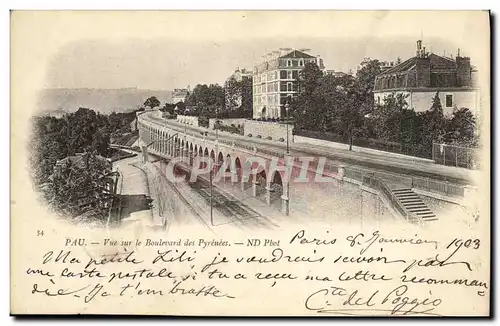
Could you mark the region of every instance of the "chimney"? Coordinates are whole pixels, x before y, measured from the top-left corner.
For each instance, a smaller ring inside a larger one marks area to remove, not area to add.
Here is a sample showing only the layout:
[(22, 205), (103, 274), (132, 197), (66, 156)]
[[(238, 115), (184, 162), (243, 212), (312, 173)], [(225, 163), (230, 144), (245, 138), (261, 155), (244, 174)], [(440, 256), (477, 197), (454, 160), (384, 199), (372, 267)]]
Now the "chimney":
[(319, 54), (317, 55), (316, 56), (316, 63), (319, 68), (322, 69), (324, 68), (323, 64), (323, 60), (320, 56)]
[(456, 69), (457, 81), (458, 86), (463, 86), (468, 87), (473, 86), (472, 83), (471, 66), (469, 57), (463, 57), (457, 56), (456, 59), (457, 71)]
[(422, 47), (421, 39), (417, 41), (416, 71), (416, 75), (415, 86), (418, 87), (430, 87), (430, 59), (425, 54), (425, 46), (423, 49)]

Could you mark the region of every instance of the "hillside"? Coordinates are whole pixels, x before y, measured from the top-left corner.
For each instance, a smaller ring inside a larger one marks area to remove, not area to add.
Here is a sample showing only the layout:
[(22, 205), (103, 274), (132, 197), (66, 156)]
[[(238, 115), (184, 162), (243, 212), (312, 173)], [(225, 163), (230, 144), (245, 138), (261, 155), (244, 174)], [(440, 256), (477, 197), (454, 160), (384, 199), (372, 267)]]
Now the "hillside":
[(90, 108), (105, 114), (113, 112), (124, 112), (138, 109), (148, 97), (155, 96), (159, 99), (162, 105), (166, 102), (171, 102), (172, 96), (172, 92), (167, 90), (153, 90), (132, 88), (112, 89), (45, 89), (39, 94), (37, 106), (40, 113), (53, 113), (57, 115), (63, 112), (74, 112), (80, 107)]

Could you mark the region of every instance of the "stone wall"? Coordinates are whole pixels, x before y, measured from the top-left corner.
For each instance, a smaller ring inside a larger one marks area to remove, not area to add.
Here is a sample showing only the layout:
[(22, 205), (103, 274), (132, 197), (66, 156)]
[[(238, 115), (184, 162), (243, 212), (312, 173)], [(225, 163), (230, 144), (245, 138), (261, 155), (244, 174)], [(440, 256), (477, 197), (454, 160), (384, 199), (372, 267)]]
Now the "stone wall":
[[(286, 141), (287, 135), (287, 125), (275, 122), (270, 122), (250, 120), (245, 120), (244, 125), (244, 135), (247, 136), (250, 134), (254, 137), (258, 137), (259, 135), (262, 139), (266, 139), (270, 136), (272, 140), (279, 140), (280, 138)], [(292, 142), (293, 140), (293, 125), (289, 125), (288, 128), (289, 137), (289, 141)]]
[(198, 118), (197, 116), (193, 116), (177, 115), (177, 122), (186, 124), (191, 125), (197, 127), (199, 126)]
[(236, 128), (239, 125), (243, 126), (246, 119), (244, 118), (234, 118), (222, 119), (210, 118), (209, 121), (209, 129), (214, 129), (215, 121), (217, 120), (221, 121), (221, 123), (222, 125), (231, 126), (233, 123)]
[[(451, 115), (455, 106), (458, 108), (468, 108), (475, 115), (479, 109), (479, 91), (472, 89), (467, 90), (451, 89), (447, 90), (443, 89), (439, 91), (439, 96), (443, 109), (444, 115)], [(427, 90), (410, 92), (408, 91), (401, 91), (397, 92), (407, 96), (406, 101), (411, 109), (412, 108), (418, 112), (428, 111), (431, 108), (433, 99), (437, 90)], [(386, 97), (393, 92), (375, 92), (374, 97), (375, 103), (383, 104), (385, 95)], [(453, 107), (446, 107), (446, 95), (453, 95)]]

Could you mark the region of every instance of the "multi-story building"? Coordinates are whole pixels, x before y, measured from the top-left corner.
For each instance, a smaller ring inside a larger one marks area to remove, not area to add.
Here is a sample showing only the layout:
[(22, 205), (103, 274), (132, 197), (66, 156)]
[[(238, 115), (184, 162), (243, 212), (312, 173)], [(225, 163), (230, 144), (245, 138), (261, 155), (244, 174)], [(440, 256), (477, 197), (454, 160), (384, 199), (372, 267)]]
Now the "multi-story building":
[(190, 92), (190, 86), (189, 86), (185, 89), (174, 89), (173, 93), (172, 94), (172, 103), (175, 104), (176, 104), (180, 102), (185, 102), (186, 98)]
[(230, 77), (230, 78), (233, 77), (237, 82), (241, 81), (246, 78), (247, 79), (251, 78), (252, 76), (252, 71), (248, 69), (238, 67)]
[(255, 66), (253, 72), (253, 118), (276, 118), (285, 117), (285, 104), (298, 93), (298, 77), (299, 73), (304, 67), (306, 63), (311, 62), (316, 63), (321, 70), (324, 70), (323, 60), (318, 56), (316, 57), (306, 53), (307, 49), (296, 50), (289, 48), (282, 48), (281, 50), (268, 53), (263, 62)]
[(337, 78), (343, 77), (349, 75), (351, 75), (351, 73), (346, 73), (341, 71), (329, 70), (325, 70), (324, 73), (324, 75), (329, 75), (333, 76)]
[(475, 87), (476, 69), (470, 65), (470, 57), (462, 57), (459, 52), (455, 59), (441, 56), (427, 52), (420, 39), (417, 43), (416, 55), (411, 58), (384, 71), (375, 78), (374, 99), (376, 104), (382, 104), (386, 95), (400, 93), (406, 96), (406, 100), (410, 108), (416, 111), (425, 111), (431, 108), (434, 96), (438, 91), (442, 106), (445, 114), (451, 114), (454, 108), (468, 108), (475, 114), (479, 109), (479, 90)]
[[(252, 92), (252, 73), (250, 70), (237, 68), (230, 77), (226, 80), (225, 85), (225, 105), (226, 109), (230, 110), (234, 110), (238, 108), (241, 108), (243, 103), (247, 103), (248, 108), (243, 108), (246, 110), (251, 110)], [(235, 85), (231, 85), (231, 83), (235, 83)]]

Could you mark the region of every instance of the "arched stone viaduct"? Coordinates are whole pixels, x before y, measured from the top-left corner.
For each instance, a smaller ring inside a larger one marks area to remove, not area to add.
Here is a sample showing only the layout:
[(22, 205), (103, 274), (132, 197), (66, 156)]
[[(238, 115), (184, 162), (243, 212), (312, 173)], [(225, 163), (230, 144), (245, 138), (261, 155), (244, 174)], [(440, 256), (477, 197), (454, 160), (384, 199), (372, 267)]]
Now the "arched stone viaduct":
[[(284, 151), (261, 149), (249, 144), (241, 144), (227, 139), (231, 137), (221, 137), (213, 140), (204, 133), (205, 128), (196, 128), (197, 132), (180, 131), (159, 119), (152, 119), (146, 114), (138, 115), (138, 128), (141, 141), (148, 146), (147, 151), (165, 159), (180, 158), (184, 164), (192, 168), (195, 163), (197, 157), (211, 158), (214, 163), (216, 172), (224, 166), (226, 174), (230, 173), (231, 177), (225, 177), (222, 182), (239, 183), (242, 191), (244, 191), (251, 187), (251, 192), (254, 197), (259, 197), (263, 194), (268, 205), (281, 199), (281, 208), (283, 213), (288, 215), (290, 198), (290, 183), (296, 182), (313, 182), (319, 173), (318, 160), (311, 160), (306, 167), (303, 158), (287, 156)], [(335, 178), (337, 174), (337, 167), (326, 165), (321, 167), (321, 178)], [(287, 171), (285, 161), (289, 162)]]

